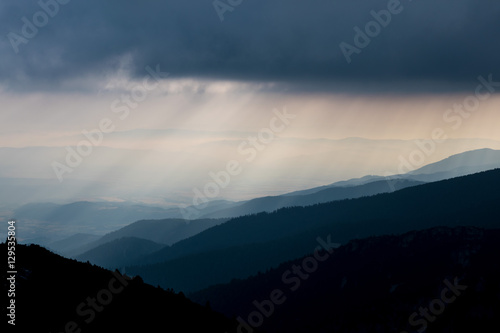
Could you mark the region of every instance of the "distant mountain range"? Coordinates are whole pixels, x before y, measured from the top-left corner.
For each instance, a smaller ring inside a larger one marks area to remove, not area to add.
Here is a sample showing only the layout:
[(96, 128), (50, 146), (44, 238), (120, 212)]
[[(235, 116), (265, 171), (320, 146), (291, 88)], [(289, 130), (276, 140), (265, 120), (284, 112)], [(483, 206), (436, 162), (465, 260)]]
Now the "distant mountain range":
[[(211, 201), (202, 209), (196, 206), (187, 207), (184, 211), (179, 208), (165, 208), (121, 202), (77, 202), (69, 204), (36, 203), (24, 205), (16, 209), (11, 216), (25, 221), (22, 234), (25, 242), (29, 243), (33, 242), (48, 246), (52, 243), (78, 233), (100, 235), (116, 230), (138, 220), (162, 219), (229, 218), (266, 211), (271, 212), (280, 208), (295, 206), (303, 206), (332, 201), (390, 192), (401, 188), (455, 177), (500, 167), (500, 150), (482, 149), (458, 154), (436, 163), (431, 164), (406, 174), (388, 177), (378, 176), (367, 176), (277, 196), (263, 197), (245, 201), (233, 202), (222, 200)], [(184, 216), (183, 211), (195, 212), (194, 216)], [(174, 241), (166, 241), (168, 245)], [(164, 242), (150, 239), (157, 242)]]
[(299, 191), (292, 192), (284, 195), (289, 196), (312, 194), (331, 187), (344, 187), (364, 185), (371, 182), (385, 180), (387, 181), (404, 179), (423, 182), (430, 182), (448, 179), (489, 170), (500, 168), (500, 150), (486, 149), (480, 149), (453, 155), (440, 161), (432, 163), (405, 174), (399, 174), (391, 176), (382, 176), (368, 175), (360, 178), (348, 179), (350, 180), (336, 182), (332, 184)]
[[(30, 221), (34, 221), (31, 225), (47, 230), (51, 227), (59, 230), (62, 226), (66, 232), (75, 226), (77, 232), (82, 225), (100, 232), (106, 229), (115, 229), (122, 224), (126, 226), (103, 236), (80, 233), (65, 239), (54, 241), (49, 238), (32, 240), (69, 257), (79, 256), (81, 260), (93, 260), (112, 268), (113, 258), (107, 253), (103, 254), (105, 258), (99, 258), (98, 251), (88, 255), (84, 253), (109, 242), (122, 238), (135, 237), (161, 244), (170, 245), (226, 221), (209, 219), (187, 221), (182, 219), (142, 220), (131, 224), (123, 223), (139, 217), (181, 216), (179, 209), (167, 209), (123, 203), (78, 202), (66, 205), (46, 204), (28, 204), (16, 210), (15, 215), (24, 221), (24, 225), (30, 225)], [(408, 187), (422, 184), (427, 181), (449, 178), (465, 173), (485, 169), (500, 163), (500, 151), (483, 149), (459, 154), (404, 175), (397, 175), (389, 178), (378, 176), (368, 176), (301, 191), (286, 194), (279, 196), (258, 198), (242, 202), (214, 201), (209, 203), (208, 207), (199, 213), (207, 213), (206, 217), (234, 217), (262, 212), (272, 212), (284, 207), (305, 206), (390, 192)], [(117, 262), (131, 264), (133, 260), (123, 261), (116, 258)]]
[(127, 273), (140, 275), (150, 283), (190, 292), (207, 287), (212, 284), (229, 282), (233, 278), (243, 278), (259, 270), (264, 271), (282, 262), (305, 254), (313, 248), (319, 235), (331, 235), (331, 243), (345, 243), (353, 239), (388, 234), (396, 234), (440, 226), (474, 226), (486, 228), (500, 228), (500, 221), (497, 217), (500, 213), (500, 193), (497, 189), (500, 184), (500, 169), (407, 188), (392, 193), (380, 194), (375, 196), (334, 202), (305, 207), (284, 208), (272, 213), (263, 213), (236, 218), (146, 256), (140, 259), (140, 266), (126, 267)]
[[(151, 220), (139, 221), (66, 253), (83, 261), (88, 261), (110, 268), (121, 268), (145, 263), (151, 266), (141, 268), (143, 272), (149, 272), (144, 276), (157, 276), (159, 271), (168, 271), (158, 283), (187, 291), (207, 286), (211, 283), (219, 283), (233, 277), (243, 277), (281, 262), (304, 254), (310, 239), (302, 234), (329, 223), (317, 221), (319, 215), (321, 221), (325, 212), (318, 214), (319, 206), (307, 207), (311, 216), (315, 216), (316, 221), (297, 223), (295, 229), (285, 224), (279, 227), (275, 222), (256, 230), (255, 225), (260, 225), (266, 220), (287, 220), (280, 211), (276, 217), (263, 214), (251, 215), (255, 212), (266, 211), (274, 212), (282, 207), (305, 206), (350, 198), (358, 198), (419, 185), (424, 183), (414, 179), (438, 179), (448, 176), (452, 177), (463, 172), (487, 168), (500, 159), (500, 151), (485, 149), (477, 151), (463, 153), (405, 175), (401, 175), (388, 179), (376, 176), (369, 176), (304, 191), (302, 195), (298, 192), (281, 196), (260, 198), (240, 203), (234, 207), (221, 209), (210, 214), (212, 216), (250, 215), (235, 219), (223, 225), (228, 220), (195, 220), (188, 223), (184, 220)], [(190, 266), (199, 268), (219, 260), (215, 257), (220, 257), (238, 262), (245, 254), (249, 255), (250, 248), (257, 253), (252, 264), (195, 280), (189, 279), (187, 275), (198, 273), (191, 270), (185, 271), (182, 263), (188, 262), (198, 263)], [(337, 230), (335, 242), (340, 243), (356, 237), (383, 234), (382, 230), (389, 232), (399, 232), (412, 229), (398, 229), (397, 225), (388, 228), (384, 223), (379, 231), (368, 228), (361, 228), (343, 238)], [(336, 224), (341, 226), (346, 217), (356, 220), (374, 218), (365, 216), (353, 217), (366, 210), (363, 203), (351, 213), (346, 213)], [(130, 236), (157, 243), (158, 246), (140, 246), (134, 251), (132, 246), (140, 241), (130, 242)], [(275, 251), (273, 256), (266, 255), (272, 247), (281, 246), (288, 251)], [(305, 213), (301, 213), (288, 218), (290, 224)], [(137, 255), (124, 258), (123, 253), (133, 252)], [(157, 251), (160, 244), (175, 244), (171, 247), (166, 246)], [(287, 241), (296, 245), (291, 250), (287, 245)], [(429, 227), (440, 225), (436, 222), (428, 223)], [(232, 206), (231, 202), (223, 202), (224, 207)], [(246, 234), (244, 238), (235, 237), (242, 233)], [(215, 225), (220, 226), (201, 233)], [(129, 267), (132, 271), (136, 272), (136, 267)], [(111, 252), (111, 248), (122, 249)], [(338, 204), (345, 207), (348, 203), (342, 203)], [(415, 228), (422, 228), (415, 222)], [(458, 166), (462, 163), (466, 164), (462, 168)], [(211, 208), (218, 207), (216, 202)], [(399, 202), (399, 198), (392, 201)], [(385, 219), (384, 214), (379, 217)]]
[[(55, 160), (64, 163), (67, 151), (58, 138), (54, 146), (21, 147), (17, 148), (0, 147), (0, 185), (3, 190), (0, 194), (0, 203), (16, 207), (20, 205), (35, 202), (77, 202), (89, 198), (103, 200), (110, 198), (134, 202), (138, 197), (152, 203), (158, 198), (165, 198), (168, 203), (186, 203), (179, 199), (179, 193), (185, 193), (195, 187), (205, 185), (208, 171), (215, 171), (226, 164), (228, 154), (236, 152), (239, 144), (248, 137), (247, 133), (231, 134), (227, 133), (218, 138), (203, 135), (204, 139), (198, 144), (188, 144), (184, 149), (177, 147), (183, 136), (174, 135), (177, 139), (171, 142), (171, 132), (161, 136), (155, 131), (138, 133), (117, 132), (108, 137), (125, 136), (130, 138), (120, 144), (123, 149), (103, 146), (95, 147), (92, 153), (79, 168), (77, 172), (66, 173), (62, 184), (57, 178), (51, 165)], [(374, 140), (359, 138), (327, 139), (276, 138), (264, 156), (253, 162), (246, 181), (242, 180), (238, 191), (234, 191), (227, 197), (239, 201), (260, 196), (283, 193), (292, 188), (305, 188), (317, 184), (326, 184), (367, 174), (383, 175), (387, 171), (396, 173), (399, 155), (407, 156), (418, 147), (413, 140)], [(461, 152), (483, 148), (500, 149), (500, 141), (480, 139), (459, 139), (449, 138), (425, 160), (431, 163)], [(147, 150), (145, 142), (153, 143), (161, 137), (173, 146), (166, 151)], [(81, 135), (66, 138), (68, 144), (76, 144), (82, 139)], [(207, 148), (218, 153), (206, 158)], [(128, 180), (120, 176), (129, 174)], [(242, 179), (235, 180), (234, 186)], [(141, 145), (137, 142), (139, 134)], [(181, 216), (163, 216), (177, 218)]]
[(489, 170), (500, 167), (500, 150), (480, 149), (455, 155), (438, 162), (430, 164), (409, 173), (390, 176), (367, 176), (300, 191), (296, 191), (278, 196), (264, 197), (233, 204), (228, 208), (209, 213), (200, 210), (200, 215), (204, 217), (233, 217), (262, 212), (271, 212), (280, 208), (295, 206), (304, 206), (338, 200), (354, 198), (395, 191), (403, 188), (417, 185), (427, 182), (432, 182)]
[(411, 175), (425, 175), (440, 174), (444, 175), (447, 174), (446, 177), (451, 178), (450, 175), (455, 177), (484, 171), (500, 167), (500, 150), (486, 149), (480, 149), (457, 154), (449, 157), (441, 161), (427, 165), (408, 173)]
[(382, 193), (386, 193), (409, 187), (423, 184), (425, 182), (403, 179), (397, 179), (389, 181), (382, 180), (370, 182), (362, 185), (358, 185), (341, 187), (336, 186), (323, 189), (303, 195), (287, 195), (259, 198), (247, 201), (237, 206), (217, 211), (213, 213), (204, 215), (206, 217), (234, 217), (264, 212), (271, 212), (285, 207), (306, 206), (340, 200), (364, 197)]
[[(285, 219), (286, 211), (278, 212), (278, 216), (263, 214), (256, 216), (251, 214), (264, 211), (273, 212), (284, 207), (306, 206), (390, 192), (423, 184), (423, 180), (439, 179), (489, 167), (500, 161), (500, 151), (484, 149), (456, 155), (408, 174), (391, 177), (369, 176), (275, 197), (265, 197), (237, 203), (214, 201), (209, 204), (209, 216), (249, 216), (237, 218), (223, 225), (228, 219), (207, 219), (187, 221), (182, 219), (142, 220), (125, 226), (103, 236), (82, 233), (55, 242), (46, 240), (41, 243), (64, 255), (95, 263), (108, 268), (162, 263), (166, 266), (172, 261), (189, 256), (192, 261), (204, 260), (208, 263), (215, 259), (215, 250), (224, 252), (233, 247), (234, 260), (249, 250), (245, 247), (253, 244), (254, 250), (261, 253), (259, 260), (239, 271), (237, 277), (243, 277), (258, 270), (301, 255), (307, 247), (308, 238), (300, 235), (328, 224), (324, 219), (325, 213), (319, 206), (309, 207), (310, 213), (301, 213)], [(53, 226), (68, 228), (84, 225), (88, 227), (116, 226), (139, 216), (161, 216), (171, 214), (173, 210), (123, 203), (106, 203), (80, 202), (68, 205), (34, 204), (24, 206), (16, 211), (18, 218), (27, 221), (37, 218), (51, 222)], [(189, 284), (182, 270), (169, 269), (170, 278), (180, 282), (170, 286), (183, 290), (206, 287), (210, 279), (203, 279)], [(290, 238), (296, 246), (287, 253), (276, 252), (275, 256), (264, 258), (265, 254), (262, 249), (267, 249)], [(355, 233), (349, 232), (344, 236), (337, 230), (335, 242), (342, 243), (360, 235), (368, 236), (382, 233), (362, 228)], [(336, 224), (341, 225), (347, 217), (356, 220), (374, 218), (358, 214), (366, 208), (361, 203), (354, 213), (345, 213)], [(215, 274), (210, 283), (221, 283), (233, 275), (229, 271), (224, 274)], [(156, 271), (162, 269), (145, 267), (152, 277), (157, 275)], [(289, 224), (277, 225), (276, 221), (287, 220)], [(315, 218), (307, 223), (306, 214)], [(38, 222), (37, 227), (46, 227), (43, 222)], [(195, 235), (193, 240), (181, 241)], [(389, 227), (388, 232), (398, 231)], [(238, 237), (242, 233), (246, 233), (245, 237)], [(254, 227), (262, 224), (260, 230)], [(383, 213), (379, 218), (386, 219)], [(344, 207), (347, 203), (338, 203)], [(135, 255), (123, 255), (131, 252)], [(270, 224), (262, 225), (267, 220)]]

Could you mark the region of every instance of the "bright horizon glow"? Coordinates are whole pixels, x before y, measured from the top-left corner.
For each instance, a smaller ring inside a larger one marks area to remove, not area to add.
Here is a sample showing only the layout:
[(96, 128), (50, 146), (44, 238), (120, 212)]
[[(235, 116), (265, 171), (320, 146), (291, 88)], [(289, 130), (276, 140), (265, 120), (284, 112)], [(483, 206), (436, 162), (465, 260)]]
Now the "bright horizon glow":
[[(480, 103), (476, 111), (456, 119), (457, 113), (445, 115), (455, 104), (462, 104), (469, 94), (417, 94), (309, 93), (277, 92), (277, 84), (185, 79), (164, 80), (141, 101), (123, 102), (123, 96), (129, 95), (141, 82), (113, 81), (99, 85), (95, 93), (54, 92), (40, 93), (0, 93), (5, 110), (0, 116), (0, 143), (3, 162), (0, 168), (0, 177), (34, 178), (49, 179), (58, 182), (51, 165), (53, 161), (64, 162), (67, 146), (75, 146), (86, 138), (81, 132), (95, 130), (103, 119), (109, 119), (114, 127), (111, 133), (103, 133), (103, 139), (73, 172), (64, 174), (67, 180), (96, 180), (110, 182), (116, 191), (93, 196), (78, 188), (70, 190), (71, 196), (88, 198), (107, 197), (116, 200), (163, 201), (170, 205), (172, 196), (189, 201), (193, 188), (201, 187), (209, 180), (208, 173), (222, 171), (229, 160), (237, 160), (244, 164), (244, 170), (220, 195), (220, 199), (240, 200), (263, 195), (279, 194), (371, 174), (397, 173), (400, 156), (409, 156), (417, 147), (414, 140), (429, 140), (437, 128), (450, 139), (437, 145), (435, 151), (419, 167), (464, 151), (483, 148), (500, 149), (500, 133), (496, 128), (499, 118), (500, 96), (494, 95)], [(238, 150), (239, 145), (269, 126), (275, 110), (286, 109), (294, 118), (249, 164)], [(7, 148), (28, 147), (29, 154), (15, 153)], [(120, 188), (129, 194), (120, 197)]]

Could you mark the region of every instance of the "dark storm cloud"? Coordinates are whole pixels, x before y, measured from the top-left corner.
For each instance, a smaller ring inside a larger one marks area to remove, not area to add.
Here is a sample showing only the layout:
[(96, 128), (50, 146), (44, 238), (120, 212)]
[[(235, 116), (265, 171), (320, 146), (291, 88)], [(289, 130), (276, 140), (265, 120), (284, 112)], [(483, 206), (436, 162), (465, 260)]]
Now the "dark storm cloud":
[[(42, 11), (38, 1), (3, 0), (0, 6), (0, 81), (16, 89), (23, 86), (57, 87), (63, 82), (115, 72), (125, 61), (132, 75), (143, 78), (146, 66), (158, 65), (173, 77), (196, 77), (317, 83), (364, 81), (391, 82), (399, 81), (426, 82), (431, 81), (470, 82), (480, 75), (492, 74), (500, 78), (498, 34), (500, 30), (500, 2), (492, 0), (451, 0), (447, 1), (425, 0), (401, 0), (401, 13), (391, 15), (391, 21), (364, 47), (350, 55), (351, 63), (347, 62), (338, 44), (344, 42), (356, 47), (353, 28), (357, 26), (364, 30), (366, 24), (374, 19), (370, 12), (387, 9), (389, 0), (356, 1), (298, 0), (244, 0), (231, 11), (225, 12), (223, 23), (213, 6), (213, 0), (167, 0), (163, 1), (99, 0), (60, 0), (58, 11), (51, 17), (34, 33), (28, 29), (30, 38), (23, 37), (23, 17), (32, 22), (36, 13)], [(25, 39), (15, 41), (12, 32)], [(43, 23), (44, 15), (38, 15), (39, 23)], [(43, 4), (57, 0), (42, 0)]]

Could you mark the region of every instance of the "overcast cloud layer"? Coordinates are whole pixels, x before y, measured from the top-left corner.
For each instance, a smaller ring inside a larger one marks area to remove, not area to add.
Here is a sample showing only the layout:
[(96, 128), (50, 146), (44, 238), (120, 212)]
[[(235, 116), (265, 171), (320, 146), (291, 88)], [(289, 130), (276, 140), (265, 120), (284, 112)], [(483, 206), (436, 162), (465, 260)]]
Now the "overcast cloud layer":
[(346, 81), (375, 81), (388, 83), (396, 81), (417, 82), (470, 82), (480, 75), (500, 76), (498, 61), (500, 46), (497, 40), (500, 29), (500, 2), (492, 0), (459, 0), (447, 1), (425, 0), (401, 0), (402, 12), (392, 16), (391, 21), (359, 54), (352, 54), (352, 62), (348, 64), (339, 46), (342, 41), (354, 45), (355, 26), (362, 28), (373, 18), (369, 12), (387, 9), (387, 0), (344, 1), (324, 0), (245, 0), (239, 5), (224, 13), (224, 21), (220, 20), (211, 0), (167, 0), (163, 1), (101, 0), (71, 0), (60, 7), (57, 13), (26, 43), (17, 44), (18, 54), (7, 36), (11, 31), (22, 37), (23, 16), (33, 23), (33, 15), (42, 10), (37, 1), (2, 0), (0, 7), (0, 81), (8, 90), (39, 89), (59, 89), (65, 84), (81, 80), (92, 80), (121, 70), (139, 78), (145, 76), (145, 67), (158, 65), (172, 77), (199, 77), (219, 79), (298, 82), (304, 84)]

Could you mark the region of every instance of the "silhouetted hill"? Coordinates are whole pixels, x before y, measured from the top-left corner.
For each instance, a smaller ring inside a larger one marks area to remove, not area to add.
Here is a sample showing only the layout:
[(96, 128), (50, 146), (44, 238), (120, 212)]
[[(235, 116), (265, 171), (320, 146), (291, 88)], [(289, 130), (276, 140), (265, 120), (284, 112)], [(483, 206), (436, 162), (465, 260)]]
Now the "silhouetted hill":
[(211, 285), (228, 282), (235, 278), (245, 278), (261, 270), (276, 266), (284, 261), (299, 257), (311, 250), (310, 244), (318, 236), (310, 232), (297, 236), (264, 243), (248, 244), (194, 254), (189, 255), (157, 264), (133, 266), (123, 268), (124, 273), (139, 274), (149, 283), (162, 286), (168, 286), (176, 291), (191, 292), (205, 288)]
[(345, 187), (330, 187), (305, 195), (297, 195), (293, 196), (289, 195), (257, 198), (246, 202), (239, 206), (219, 211), (206, 215), (206, 217), (235, 217), (262, 212), (271, 212), (284, 207), (305, 206), (334, 201), (369, 196), (381, 193), (386, 193), (404, 188), (423, 184), (423, 182), (401, 179), (395, 179), (388, 182), (385, 180), (376, 181), (361, 185)]
[[(346, 200), (304, 207), (284, 208), (272, 213), (263, 213), (236, 218), (169, 247), (164, 248), (141, 259), (140, 266), (127, 267), (127, 272), (141, 275), (145, 280), (154, 284), (167, 285), (176, 289), (191, 292), (214, 283), (225, 283), (236, 277), (241, 278), (248, 276), (250, 269), (263, 271), (280, 263), (308, 253), (315, 245), (318, 236), (331, 234), (331, 240), (335, 243), (345, 243), (352, 239), (389, 234), (396, 234), (440, 226), (475, 226), (487, 228), (500, 228), (500, 205), (500, 193), (497, 189), (500, 184), (500, 169), (472, 175), (408, 188), (396, 192), (357, 199)], [(205, 274), (200, 267), (211, 266), (213, 271)], [(231, 261), (231, 265), (223, 266), (224, 260)]]
[[(131, 279), (116, 273), (94, 266), (63, 258), (35, 245), (28, 246), (18, 245), (16, 249), (17, 270), (15, 298), (16, 310), (16, 332), (81, 332), (117, 332), (146, 332), (153, 331), (212, 332), (235, 332), (236, 326), (232, 321), (206, 307), (193, 303), (180, 294), (176, 294), (143, 283), (140, 278)], [(2, 281), (2, 294), (7, 295), (6, 260), (0, 274)], [(0, 252), (7, 253), (6, 244), (0, 244)], [(2, 322), (3, 327), (7, 326), (5, 313)], [(4, 307), (8, 298), (2, 295)]]
[[(391, 176), (392, 179), (405, 179), (423, 182), (433, 182), (476, 173), (493, 169), (500, 168), (500, 151), (491, 149), (479, 149), (453, 155), (445, 159), (422, 167), (408, 173)], [(337, 187), (346, 187), (363, 185), (372, 182), (386, 180), (385, 176), (368, 175), (360, 178), (355, 178), (305, 190), (297, 191), (285, 194), (283, 196), (305, 195), (315, 193), (328, 188)]]
[(409, 174), (414, 175), (444, 173), (451, 173), (453, 177), (478, 172), (484, 171), (500, 167), (500, 151), (491, 149), (480, 149), (462, 153), (460, 154), (453, 155), (441, 161), (427, 165), (409, 173)]
[(97, 240), (102, 237), (100, 236), (91, 234), (79, 233), (67, 238), (47, 244), (47, 248), (55, 252), (60, 254), (65, 255), (73, 251)]
[(173, 219), (164, 219), (160, 220), (143, 220), (135, 222), (117, 230), (107, 234), (95, 241), (78, 248), (74, 249), (63, 254), (69, 257), (75, 257), (107, 243), (125, 237), (133, 237), (140, 238), (165, 245), (169, 245), (197, 234), (204, 230), (227, 221), (227, 219), (205, 219), (195, 220)]
[(323, 190), (334, 187), (347, 187), (363, 185), (372, 182), (377, 181), (384, 180), (385, 177), (381, 176), (367, 175), (360, 178), (355, 178), (337, 182), (330, 184), (312, 188), (304, 190), (295, 191), (281, 195), (284, 196), (288, 196), (307, 195), (311, 194), (316, 193)]
[(112, 269), (118, 268), (135, 263), (138, 259), (162, 248), (165, 245), (157, 243), (148, 240), (135, 237), (123, 237), (109, 242), (99, 246), (89, 251), (77, 256), (75, 259), (83, 262), (87, 261), (105, 268)]
[(105, 235), (100, 240), (101, 243), (111, 241), (123, 237), (132, 237), (132, 236), (145, 239), (152, 241), (169, 245), (194, 235), (213, 226), (221, 224), (227, 221), (229, 219), (209, 219), (189, 220), (191, 221), (180, 219), (164, 219), (162, 220), (143, 220), (135, 222), (118, 230)]
[(497, 258), (500, 251), (500, 230), (487, 230), (470, 227), (447, 228), (440, 227), (421, 231), (414, 231), (398, 236), (384, 236), (353, 241), (329, 253), (323, 250), (299, 259), (284, 263), (276, 269), (244, 280), (234, 280), (229, 284), (215, 286), (188, 296), (192, 299), (203, 304), (210, 302), (211, 307), (228, 315), (242, 318), (247, 325), (262, 323), (261, 329), (267, 332), (404, 332), (423, 332), (426, 324), (427, 332), (488, 332), (497, 327), (500, 313), (500, 263)]
[[(500, 183), (500, 169), (443, 181), (407, 188), (396, 192), (355, 199), (345, 200), (305, 207), (283, 208), (272, 213), (262, 213), (234, 218), (223, 224), (211, 228), (201, 233), (163, 249), (151, 255), (151, 260), (158, 262), (190, 254), (237, 245), (265, 242), (295, 235), (322, 226), (330, 226), (336, 231), (333, 235), (336, 242), (343, 243), (357, 237), (366, 237), (374, 234), (383, 234), (410, 231), (405, 229), (414, 227), (420, 229), (436, 226), (435, 224), (469, 224), (475, 222), (477, 214), (481, 214), (484, 219), (477, 219), (477, 223), (481, 223), (486, 227), (495, 227), (498, 222), (494, 213), (500, 211), (500, 206), (496, 205), (500, 196), (500, 192), (495, 189)], [(483, 211), (477, 211), (476, 207), (484, 207)]]

